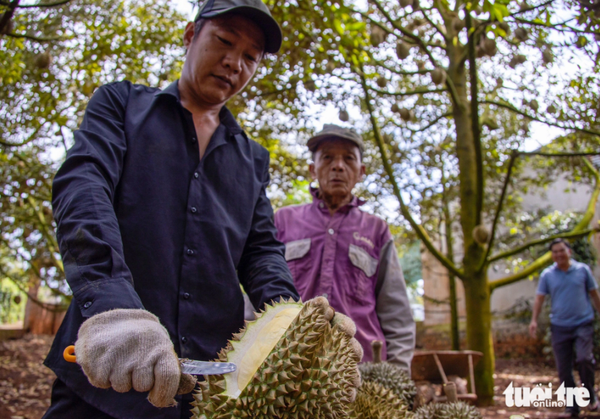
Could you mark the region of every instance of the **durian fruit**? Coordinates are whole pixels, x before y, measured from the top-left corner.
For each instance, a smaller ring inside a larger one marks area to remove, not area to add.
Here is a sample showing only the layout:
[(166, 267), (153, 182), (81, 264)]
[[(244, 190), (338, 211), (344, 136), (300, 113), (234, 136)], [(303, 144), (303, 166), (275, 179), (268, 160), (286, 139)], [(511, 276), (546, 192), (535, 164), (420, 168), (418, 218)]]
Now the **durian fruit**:
[(515, 38), (519, 41), (525, 41), (528, 39), (529, 35), (527, 29), (520, 27), (516, 29), (514, 33)]
[(545, 64), (549, 64), (553, 62), (554, 61), (554, 57), (551, 51), (547, 49), (542, 52), (542, 59)]
[(401, 60), (406, 59), (410, 54), (410, 46), (407, 44), (401, 41), (399, 41), (396, 46), (396, 53), (397, 57)]
[(335, 61), (331, 60), (327, 62), (326, 69), (328, 73), (332, 73), (335, 68), (336, 68), (336, 64)]
[(358, 379), (356, 355), (352, 349), (349, 336), (337, 326), (332, 327), (325, 307), (314, 302), (303, 304), (289, 300), (269, 306), (252, 322), (247, 322), (245, 328), (240, 331), (219, 354), (218, 361), (235, 363), (238, 369), (234, 373), (209, 377), (199, 385), (201, 390), (195, 393), (192, 412), (194, 419), (237, 419), (250, 418), (259, 419), (342, 418), (347, 417), (347, 407), (353, 400)]
[(527, 57), (526, 56), (521, 54), (517, 54), (512, 57), (510, 63), (509, 61), (509, 66), (514, 69), (517, 65), (522, 64), (527, 61)]
[(37, 68), (42, 69), (48, 69), (50, 66), (52, 59), (52, 57), (49, 52), (45, 52), (38, 54), (35, 56), (34, 63)]
[(346, 122), (349, 120), (349, 116), (348, 112), (344, 109), (341, 109), (339, 112), (339, 113), (338, 117), (341, 121)]
[(431, 71), (430, 75), (433, 83), (439, 85), (444, 83), (446, 79), (446, 74), (444, 70), (438, 67)]
[(370, 40), (372, 45), (376, 47), (386, 40), (388, 33), (385, 31), (380, 27), (376, 25), (373, 25), (371, 29), (370, 36)]
[(405, 108), (401, 108), (399, 112), (402, 120), (407, 121), (407, 122), (412, 120), (413, 118), (414, 120), (414, 112)]
[(497, 53), (497, 49), (496, 40), (492, 39), (486, 37), (484, 38), (483, 38), (481, 43), (481, 47), (484, 53), (489, 56), (493, 56)]
[(376, 81), (377, 85), (381, 88), (385, 88), (387, 85), (387, 80), (383, 77), (379, 77)]
[(359, 369), (363, 383), (373, 382), (379, 384), (392, 391), (404, 405), (405, 405), (411, 410), (417, 393), (416, 385), (410, 378), (407, 372), (398, 366), (387, 362), (382, 362), (381, 357), (382, 343), (379, 341), (372, 341), (373, 361), (360, 364)]
[(460, 32), (465, 26), (465, 22), (459, 18), (457, 17), (455, 18), (454, 18), (452, 23), (453, 27), (453, 28), (456, 32)]
[(446, 403), (433, 403), (422, 406), (415, 412), (414, 419), (482, 419), (482, 415), (477, 408), (459, 400), (458, 402)]
[(349, 417), (353, 419), (403, 419), (412, 416), (407, 407), (392, 391), (377, 383), (372, 381), (363, 381), (358, 391), (356, 399), (349, 407)]
[(413, 0), (400, 0), (400, 6), (404, 8), (408, 7), (413, 5)]
[(552, 104), (546, 109), (547, 113), (554, 114), (557, 112), (557, 108)]
[(538, 104), (537, 100), (533, 99), (528, 104), (531, 109), (535, 112), (537, 112), (539, 108), (539, 104)]
[(391, 105), (391, 111), (395, 113), (399, 113), (400, 112), (400, 108), (398, 104), (396, 103), (395, 103)]
[(500, 22), (499, 24), (498, 22), (498, 27), (502, 29), (506, 34), (506, 35), (510, 34), (510, 27), (508, 23), (504, 22)]
[(472, 235), (475, 242), (481, 245), (483, 245), (487, 244), (490, 239), (491, 234), (490, 233), (489, 229), (485, 226), (481, 224), (476, 226), (473, 230)]

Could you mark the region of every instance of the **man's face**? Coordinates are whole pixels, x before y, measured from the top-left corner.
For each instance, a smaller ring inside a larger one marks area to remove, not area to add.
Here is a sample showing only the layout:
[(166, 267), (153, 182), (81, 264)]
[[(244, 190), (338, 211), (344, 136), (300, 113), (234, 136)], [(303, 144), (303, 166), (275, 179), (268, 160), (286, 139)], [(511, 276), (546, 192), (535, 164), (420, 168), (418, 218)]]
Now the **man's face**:
[(350, 196), (355, 184), (360, 181), (365, 172), (365, 167), (361, 160), (359, 148), (355, 144), (350, 141), (341, 139), (324, 140), (318, 147), (314, 156), (314, 162), (310, 166), (310, 173), (313, 178), (318, 180), (320, 189), (324, 194), (341, 198)]
[(563, 243), (556, 243), (551, 247), (552, 260), (560, 266), (564, 266), (568, 264), (572, 253), (570, 248)]
[(206, 20), (199, 34), (194, 36), (194, 22), (188, 23), (184, 35), (184, 44), (187, 49), (187, 54), (180, 82), (189, 93), (194, 101), (204, 105), (221, 105), (244, 88), (254, 74), (263, 55), (265, 39), (262, 31), (251, 19), (233, 13)]

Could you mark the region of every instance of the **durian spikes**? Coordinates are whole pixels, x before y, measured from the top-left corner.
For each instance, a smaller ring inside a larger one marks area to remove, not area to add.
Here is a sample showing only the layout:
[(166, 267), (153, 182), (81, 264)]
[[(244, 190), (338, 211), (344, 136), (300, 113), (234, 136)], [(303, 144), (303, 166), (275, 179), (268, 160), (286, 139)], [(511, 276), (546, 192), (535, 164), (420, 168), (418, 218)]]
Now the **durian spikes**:
[(381, 363), (382, 361), (382, 346), (383, 346), (382, 342), (378, 340), (374, 340), (371, 344), (372, 350), (373, 363)]

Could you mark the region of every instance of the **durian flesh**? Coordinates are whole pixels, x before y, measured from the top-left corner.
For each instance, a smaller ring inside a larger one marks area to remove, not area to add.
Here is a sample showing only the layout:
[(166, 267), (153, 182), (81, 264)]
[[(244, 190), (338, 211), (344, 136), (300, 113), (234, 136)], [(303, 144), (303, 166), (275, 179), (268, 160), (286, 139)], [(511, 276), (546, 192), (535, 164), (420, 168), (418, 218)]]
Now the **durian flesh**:
[(330, 324), (321, 305), (308, 303), (303, 305), (292, 301), (287, 301), (267, 307), (257, 320), (249, 323), (228, 345), (219, 355), (219, 361), (235, 363), (238, 367), (236, 373), (219, 376), (210, 376), (200, 384), (200, 390), (196, 393), (193, 412), (196, 419), (262, 418), (348, 418), (347, 407), (354, 395), (353, 383), (357, 380), (357, 360), (349, 342), (349, 336)]

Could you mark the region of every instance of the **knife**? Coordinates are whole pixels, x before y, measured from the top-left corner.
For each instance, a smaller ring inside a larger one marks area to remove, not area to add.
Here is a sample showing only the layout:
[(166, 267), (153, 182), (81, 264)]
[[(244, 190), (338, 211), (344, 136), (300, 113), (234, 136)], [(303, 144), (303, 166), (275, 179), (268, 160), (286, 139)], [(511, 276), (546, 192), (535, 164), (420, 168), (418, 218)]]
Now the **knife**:
[[(216, 362), (212, 362), (192, 360), (185, 358), (179, 358), (182, 373), (193, 375), (220, 375), (235, 372), (237, 367), (234, 363)], [(70, 345), (63, 351), (63, 357), (67, 362), (76, 363), (76, 357), (74, 351), (74, 345)]]

